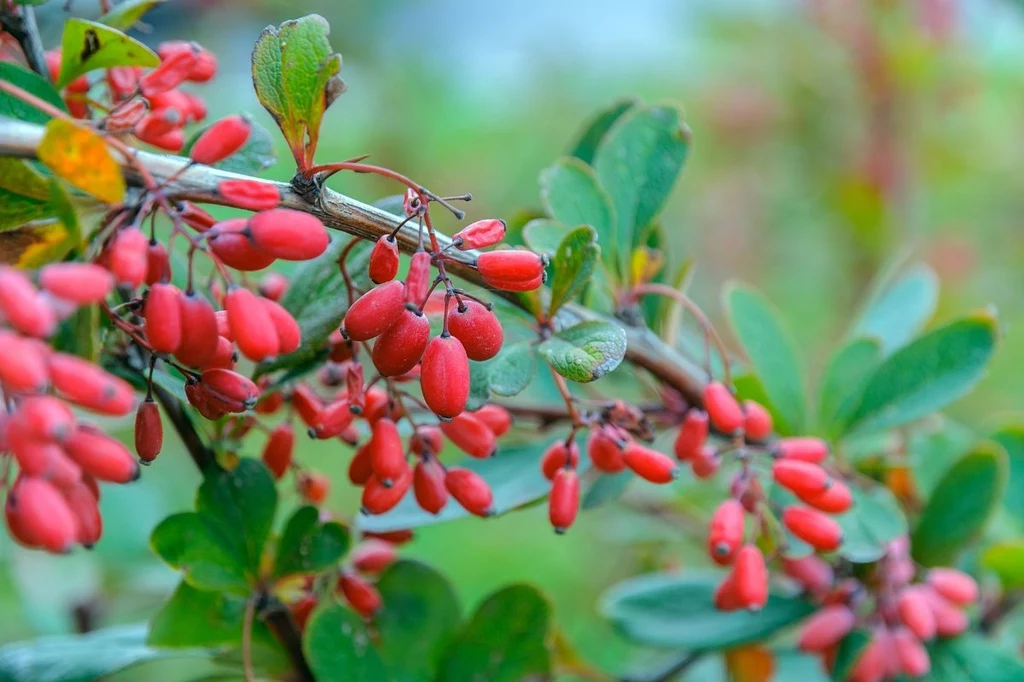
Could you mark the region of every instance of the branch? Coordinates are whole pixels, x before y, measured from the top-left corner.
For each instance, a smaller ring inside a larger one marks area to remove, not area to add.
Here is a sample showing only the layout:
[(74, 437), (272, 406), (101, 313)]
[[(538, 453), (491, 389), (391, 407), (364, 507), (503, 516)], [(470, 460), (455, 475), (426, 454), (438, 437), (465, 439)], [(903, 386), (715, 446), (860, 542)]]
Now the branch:
[[(272, 183), (276, 185), (282, 197), (281, 206), (316, 215), (327, 227), (372, 241), (392, 232), (400, 222), (400, 218), (326, 188), (304, 186), (301, 192), (292, 184)], [(617, 320), (627, 333), (626, 360), (650, 372), (667, 385), (677, 390), (693, 405), (700, 405), (705, 379), (702, 369), (682, 357), (647, 328), (629, 326)], [(175, 200), (188, 200), (200, 203), (230, 205), (229, 201), (217, 194), (219, 182), (230, 179), (252, 179), (245, 176), (200, 165), (189, 166), (190, 161), (185, 158), (134, 150), (135, 162), (147, 170), (158, 183), (165, 184), (166, 195)], [(34, 159), (43, 134), (43, 127), (21, 121), (1, 120), (0, 125), (0, 155)], [(445, 264), (452, 274), (479, 286), (486, 286), (475, 267), (477, 252), (452, 249), (446, 252), (453, 260)], [(590, 320), (608, 319), (582, 306), (570, 304), (561, 308), (560, 315), (567, 324)], [(408, 223), (397, 235), (401, 250), (411, 253), (417, 249), (419, 229)], [(125, 176), (131, 186), (143, 187), (143, 179), (126, 158), (121, 158)], [(451, 239), (438, 234), (440, 248), (447, 247)], [(493, 292), (518, 305), (518, 298), (498, 292)]]
[(284, 648), (295, 669), (298, 682), (315, 682), (315, 678), (305, 657), (302, 646), (302, 636), (295, 623), (288, 609), (275, 598), (262, 594), (258, 600), (262, 603), (257, 604), (259, 618), (263, 621), (275, 638)]
[(12, 14), (5, 11), (0, 14), (0, 25), (17, 40), (24, 54), (28, 66), (41, 77), (49, 81), (50, 76), (46, 61), (45, 54), (35, 18), (35, 8), (29, 5), (20, 6), (20, 14)]

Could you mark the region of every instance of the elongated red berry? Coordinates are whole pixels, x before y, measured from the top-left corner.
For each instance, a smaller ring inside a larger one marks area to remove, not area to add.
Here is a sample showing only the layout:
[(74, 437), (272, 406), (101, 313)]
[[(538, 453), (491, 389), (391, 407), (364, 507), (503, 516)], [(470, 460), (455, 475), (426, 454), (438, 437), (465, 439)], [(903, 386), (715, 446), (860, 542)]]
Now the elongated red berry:
[(926, 675), (931, 671), (930, 657), (926, 648), (911, 632), (904, 628), (898, 628), (893, 631), (893, 643), (902, 673), (911, 678), (918, 678)]
[(677, 458), (681, 461), (687, 461), (695, 457), (707, 440), (709, 432), (709, 419), (707, 413), (702, 410), (693, 408), (686, 413), (674, 444), (674, 451)]
[(965, 631), (968, 625), (967, 615), (959, 608), (943, 597), (933, 589), (926, 589), (921, 592), (927, 598), (932, 609), (936, 625), (936, 633), (941, 637), (954, 637)]
[(398, 321), (404, 310), (404, 288), (401, 282), (391, 281), (369, 290), (354, 302), (345, 315), (342, 326), (346, 335), (354, 341), (366, 341), (380, 335)]
[(432, 411), (443, 419), (452, 419), (463, 412), (468, 400), (470, 384), (468, 357), (460, 341), (443, 333), (429, 342), (421, 363), (420, 381), (425, 402)]
[(26, 275), (21, 272), (5, 266), (0, 266), (0, 319), (5, 319), (10, 325), (23, 334), (43, 338), (52, 334), (56, 328), (57, 318), (51, 305), (41, 297)]
[(140, 286), (145, 280), (148, 269), (147, 252), (148, 240), (144, 234), (136, 228), (126, 228), (119, 231), (113, 241), (109, 254), (109, 266), (118, 284), (134, 288)]
[(543, 281), (545, 262), (541, 256), (528, 250), (497, 250), (479, 254), (477, 261), (477, 268), (486, 283), (498, 289), (509, 291), (525, 291), (537, 288)]
[(856, 614), (846, 604), (835, 604), (822, 608), (805, 620), (801, 628), (798, 644), (799, 648), (806, 652), (821, 652), (840, 643), (854, 628), (856, 621)]
[(134, 437), (136, 452), (141, 460), (147, 463), (153, 461), (161, 451), (163, 439), (163, 428), (158, 406), (151, 398), (140, 403), (136, 415)]
[(263, 305), (271, 320), (279, 345), (278, 352), (282, 354), (292, 353), (301, 345), (301, 328), (290, 312), (278, 303), (268, 298), (258, 297), (259, 302)]
[(275, 272), (268, 272), (262, 278), (258, 290), (261, 296), (275, 302), (279, 302), (286, 291), (289, 284), (289, 280), (287, 276), (281, 273)]
[(346, 599), (353, 609), (363, 617), (367, 619), (371, 618), (382, 607), (382, 598), (376, 587), (354, 574), (344, 573), (339, 580), (339, 586)]
[(271, 472), (275, 479), (281, 479), (287, 471), (291, 463), (294, 447), (294, 432), (290, 424), (286, 422), (280, 424), (271, 431), (262, 453), (262, 459), (264, 463)]
[(63, 456), (62, 450), (56, 442), (39, 438), (31, 428), (21, 419), (16, 415), (5, 422), (4, 437), (6, 444), (5, 448), (13, 454), (21, 472), (29, 476), (41, 476), (50, 474), (51, 464), (54, 460)]
[(423, 510), (436, 515), (446, 506), (448, 499), (448, 491), (445, 484), (445, 471), (435, 457), (431, 456), (420, 460), (416, 465), (414, 471), (414, 480), (413, 484), (415, 497), (419, 505)]
[(281, 201), (280, 193), (276, 186), (267, 182), (252, 180), (223, 180), (218, 184), (217, 189), (218, 194), (234, 206), (253, 211), (269, 210), (277, 207)]
[(204, 370), (201, 375), (201, 383), (205, 389), (214, 393), (220, 398), (241, 404), (245, 410), (254, 408), (259, 396), (259, 387), (248, 378), (231, 370), (215, 368)]
[(374, 366), (382, 376), (388, 377), (399, 376), (410, 371), (419, 363), (430, 339), (430, 325), (425, 314), (416, 310), (407, 309), (401, 312), (393, 325), (376, 338), (371, 355)]
[(783, 511), (782, 520), (787, 529), (800, 539), (806, 542), (816, 549), (822, 551), (832, 551), (838, 548), (842, 540), (842, 530), (838, 523), (828, 516), (818, 511), (804, 507), (796, 506), (791, 506)]
[(210, 230), (209, 243), (214, 255), (226, 265), (232, 268), (243, 271), (255, 271), (264, 269), (274, 262), (275, 258), (270, 254), (257, 247), (243, 230), (246, 224), (245, 219), (231, 219), (217, 224), (214, 228)]
[(711, 520), (708, 535), (708, 547), (710, 558), (720, 565), (727, 565), (731, 564), (744, 539), (745, 529), (745, 511), (741, 503), (734, 499), (728, 499), (719, 505)]
[(157, 48), (157, 52), (161, 59), (168, 59), (174, 52), (188, 51), (193, 55), (194, 64), (186, 80), (193, 82), (206, 82), (212, 79), (216, 73), (217, 67), (217, 62), (214, 55), (196, 43), (178, 40), (161, 42)]
[(66, 553), (77, 540), (77, 525), (73, 513), (58, 489), (50, 483), (40, 478), (22, 477), (18, 478), (8, 495), (7, 505), (8, 522), (14, 535), (30, 546), (41, 547), (55, 553)]
[(317, 217), (305, 212), (288, 209), (275, 209), (260, 212), (249, 220), (249, 228), (253, 242), (259, 249), (279, 259), (295, 261), (303, 261), (317, 257), (325, 251), (329, 243), (329, 236), (326, 229)]
[(364, 486), (373, 476), (373, 470), (370, 458), (370, 450), (369, 441), (356, 450), (349, 464), (348, 471), (348, 476), (351, 483), (357, 486)]
[(800, 500), (819, 510), (832, 514), (839, 514), (848, 510), (853, 504), (852, 494), (848, 486), (840, 481), (832, 481), (831, 485), (823, 490), (809, 493), (802, 490), (795, 492)]
[(390, 419), (380, 419), (373, 424), (369, 448), (371, 465), (375, 475), (382, 483), (387, 484), (403, 475), (408, 468), (403, 443), (396, 424)]
[(553, 480), (549, 501), (549, 520), (556, 533), (563, 534), (575, 521), (579, 507), (579, 478), (575, 469), (562, 469), (557, 470)]
[(491, 403), (484, 406), (473, 412), (472, 415), (482, 422), (499, 438), (508, 432), (512, 425), (512, 417), (507, 409), (499, 405)]
[(180, 295), (177, 302), (181, 324), (181, 340), (174, 354), (177, 360), (183, 364), (192, 367), (203, 367), (217, 355), (219, 338), (216, 314), (208, 300), (199, 292), (185, 292)]
[(96, 365), (78, 357), (62, 353), (54, 353), (49, 359), (49, 366), (51, 382), (61, 395), (72, 402), (93, 411), (114, 416), (122, 416), (130, 413), (134, 405), (134, 396), (132, 388), (128, 383), (104, 370)]
[(745, 417), (742, 409), (730, 390), (723, 384), (719, 382), (711, 382), (705, 387), (703, 395), (704, 405), (713, 426), (719, 431), (728, 435), (734, 434), (742, 429), (745, 421)]
[(296, 480), (297, 491), (302, 498), (312, 505), (318, 506), (324, 502), (330, 490), (330, 480), (322, 473), (315, 471), (304, 471)]
[(721, 459), (718, 455), (717, 450), (709, 444), (706, 444), (699, 449), (697, 454), (693, 456), (690, 462), (691, 469), (696, 478), (705, 479), (711, 478), (717, 472), (721, 465)]
[(493, 493), (487, 482), (475, 472), (459, 467), (449, 467), (445, 477), (445, 485), (448, 491), (464, 509), (477, 516), (485, 517), (493, 515)]
[[(136, 131), (136, 136), (149, 144), (170, 152), (177, 153), (181, 151), (184, 146), (184, 134), (182, 128), (176, 128), (161, 135), (145, 135), (141, 134), (138, 125)], [(143, 119), (143, 122), (147, 119)]]
[(483, 361), (493, 358), (501, 349), (504, 337), (500, 322), (491, 310), (476, 301), (464, 299), (461, 304), (450, 308), (447, 318), (449, 332), (461, 341), (470, 360)]
[(39, 275), (40, 285), (48, 292), (59, 298), (79, 304), (97, 303), (103, 301), (112, 290), (114, 285), (113, 277), (106, 269), (91, 263), (69, 263), (53, 263), (42, 268)]
[(426, 426), (420, 426), (415, 430), (410, 442), (410, 449), (416, 454), (422, 457), (437, 455), (443, 447), (444, 443), (444, 435), (437, 426), (430, 425)]
[(776, 457), (784, 459), (797, 460), (816, 464), (820, 464), (826, 460), (829, 453), (828, 445), (820, 439), (809, 437), (793, 437), (781, 439), (774, 444), (773, 453)]
[(418, 251), (411, 257), (409, 270), (406, 277), (404, 295), (407, 302), (419, 308), (423, 308), (431, 283), (431, 255), (425, 251)]
[(179, 298), (181, 293), (174, 285), (157, 283), (151, 286), (142, 312), (146, 322), (145, 330), (146, 338), (153, 350), (159, 353), (173, 353), (181, 343), (182, 337), (182, 324)]
[(400, 262), (397, 239), (389, 235), (383, 235), (377, 241), (371, 251), (368, 262), (368, 273), (371, 280), (376, 284), (380, 284), (393, 280), (397, 274)]
[[(179, 206), (180, 210), (180, 218), (190, 227), (200, 233), (204, 233), (210, 230), (217, 222), (211, 214), (190, 202), (182, 202)], [(243, 227), (245, 221), (241, 221)]]
[(781, 459), (776, 461), (773, 466), (773, 479), (778, 483), (789, 490), (803, 494), (816, 494), (822, 492), (832, 484), (832, 480), (824, 469), (817, 465), (802, 461)]
[(615, 427), (611, 425), (603, 425), (591, 429), (587, 447), (588, 454), (595, 468), (606, 473), (616, 473), (626, 468), (626, 464), (622, 456), (622, 451), (630, 440)]
[(354, 568), (365, 574), (379, 574), (388, 568), (397, 558), (396, 548), (394, 544), (378, 539), (371, 538), (363, 541), (354, 548), (349, 558)]
[(40, 395), (26, 398), (19, 404), (16, 416), (18, 423), (26, 429), (29, 436), (35, 439), (46, 441), (62, 442), (69, 436), (76, 426), (75, 418), (72, 412), (62, 400), (51, 396)]
[(75, 519), (76, 527), (75, 537), (77, 542), (88, 548), (94, 546), (99, 540), (102, 534), (103, 525), (97, 498), (88, 484), (82, 480), (70, 486), (61, 488), (60, 491), (71, 512)]
[(744, 546), (736, 553), (734, 571), (735, 588), (739, 599), (743, 607), (753, 611), (760, 610), (767, 603), (768, 593), (768, 573), (762, 552), (755, 545), (749, 544)]
[(104, 127), (107, 132), (114, 133), (125, 133), (131, 131), (148, 112), (149, 108), (146, 101), (141, 99), (136, 99), (119, 106), (108, 114), (105, 123)]
[(227, 415), (230, 411), (225, 405), (223, 401), (211, 397), (209, 392), (204, 388), (200, 382), (192, 381), (187, 381), (184, 387), (184, 391), (187, 399), (190, 404), (197, 409), (204, 418), (212, 420), (216, 420)]
[(553, 480), (560, 469), (568, 467), (575, 469), (579, 462), (579, 448), (575, 441), (567, 445), (563, 440), (559, 440), (548, 447), (541, 459), (541, 468), (547, 480)]
[(242, 148), (249, 139), (252, 127), (249, 118), (244, 115), (231, 115), (214, 123), (203, 132), (189, 151), (189, 155), (194, 161), (204, 164), (215, 164), (232, 155)]
[(971, 576), (961, 571), (950, 568), (932, 568), (927, 575), (927, 583), (940, 595), (953, 604), (965, 606), (977, 601), (979, 592), (977, 583)]
[(0, 354), (0, 381), (8, 392), (37, 392), (45, 389), (49, 381), (47, 360), (42, 351), (32, 343), (20, 336), (7, 330), (0, 329), (0, 347), (6, 351)]
[(746, 437), (750, 440), (761, 442), (768, 439), (773, 430), (773, 420), (771, 414), (764, 406), (757, 402), (752, 400), (746, 400), (743, 404), (743, 411), (745, 415), (744, 426), (744, 432)]
[(820, 557), (813, 555), (796, 559), (783, 558), (782, 563), (785, 574), (796, 581), (810, 594), (820, 596), (830, 588), (833, 582), (834, 576), (832, 567)]
[(239, 349), (246, 357), (254, 361), (259, 361), (275, 355), (279, 352), (279, 341), (272, 318), (263, 300), (247, 289), (237, 287), (230, 290), (224, 299), (232, 334)]
[(496, 437), (493, 431), (482, 421), (470, 413), (464, 412), (454, 417), (450, 422), (443, 422), (439, 425), (442, 431), (459, 449), (473, 457), (480, 458), (487, 458), (492, 456), (496, 453), (497, 447)]
[(886, 640), (888, 633), (883, 633), (880, 629), (875, 631), (871, 640), (859, 657), (849, 677), (849, 682), (881, 682), (885, 679), (888, 665)]
[(413, 476), (412, 470), (407, 467), (403, 473), (391, 481), (389, 486), (375, 476), (371, 477), (364, 487), (361, 501), (362, 503), (361, 509), (363, 513), (372, 515), (385, 513), (393, 508), (402, 500), (412, 484)]
[(320, 413), (324, 406), (322, 400), (311, 387), (303, 383), (299, 383), (294, 387), (291, 398), (292, 405), (303, 421), (308, 427), (313, 428)]
[(475, 222), (467, 226), (451, 237), (458, 249), (463, 250), (486, 248), (499, 243), (504, 239), (506, 232), (506, 225), (504, 221), (499, 219), (483, 219)]
[(148, 98), (175, 88), (187, 80), (196, 63), (196, 52), (192, 50), (178, 50), (167, 54), (161, 64), (143, 76), (138, 84), (143, 95)]
[(323, 406), (312, 419), (310, 426), (310, 436), (320, 439), (332, 438), (339, 435), (349, 427), (355, 418), (355, 414), (351, 411), (351, 403), (346, 397)]
[(675, 479), (678, 475), (678, 468), (672, 459), (662, 453), (632, 441), (622, 452), (623, 461), (634, 473), (648, 481), (661, 484), (668, 483)]
[(897, 607), (900, 619), (907, 628), (920, 640), (927, 641), (933, 638), (936, 633), (936, 623), (935, 616), (928, 598), (920, 587), (911, 586), (901, 591), (897, 599)]
[(64, 449), (68, 456), (88, 474), (99, 480), (117, 483), (126, 483), (137, 479), (140, 473), (138, 463), (124, 445), (93, 427), (82, 425), (64, 442)]
[(147, 261), (147, 273), (145, 281), (147, 285), (152, 285), (170, 280), (171, 274), (169, 254), (163, 244), (158, 241), (152, 239), (148, 242), (146, 255)]
[(160, 146), (158, 141), (174, 132), (185, 124), (185, 116), (175, 108), (167, 107), (160, 107), (155, 109), (150, 113), (143, 116), (135, 126), (134, 133), (140, 140)]

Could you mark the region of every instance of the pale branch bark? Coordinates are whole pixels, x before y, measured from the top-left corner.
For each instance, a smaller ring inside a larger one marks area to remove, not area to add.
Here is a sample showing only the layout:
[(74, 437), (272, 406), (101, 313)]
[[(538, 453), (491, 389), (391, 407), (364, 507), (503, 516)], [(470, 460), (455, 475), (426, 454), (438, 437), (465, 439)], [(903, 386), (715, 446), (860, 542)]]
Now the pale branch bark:
[[(317, 216), (329, 228), (371, 240), (393, 231), (400, 221), (398, 217), (324, 187), (311, 185), (299, 191), (294, 184), (275, 182), (282, 196), (282, 207), (303, 211)], [(630, 326), (619, 320), (627, 335), (626, 359), (634, 365), (646, 369), (667, 385), (679, 391), (691, 404), (700, 405), (705, 378), (703, 370), (681, 356), (646, 328)], [(253, 178), (200, 165), (189, 166), (189, 160), (182, 157), (158, 154), (137, 150), (135, 154), (136, 163), (142, 164), (158, 183), (162, 183), (169, 198), (211, 204), (230, 205), (229, 201), (217, 194), (217, 185), (224, 180)], [(0, 119), (0, 155), (34, 159), (44, 132), (41, 126), (11, 119)], [(475, 267), (477, 252), (452, 249), (446, 252), (452, 259), (446, 266), (450, 273), (478, 286), (486, 286)], [(597, 313), (579, 305), (569, 304), (561, 310), (559, 317), (567, 322), (607, 319)], [(397, 235), (401, 250), (414, 252), (418, 245), (418, 227), (410, 222)], [(120, 159), (129, 185), (138, 188), (143, 186), (142, 179), (127, 159)], [(438, 233), (441, 248), (449, 245), (450, 239)], [(507, 297), (515, 304), (515, 297)]]

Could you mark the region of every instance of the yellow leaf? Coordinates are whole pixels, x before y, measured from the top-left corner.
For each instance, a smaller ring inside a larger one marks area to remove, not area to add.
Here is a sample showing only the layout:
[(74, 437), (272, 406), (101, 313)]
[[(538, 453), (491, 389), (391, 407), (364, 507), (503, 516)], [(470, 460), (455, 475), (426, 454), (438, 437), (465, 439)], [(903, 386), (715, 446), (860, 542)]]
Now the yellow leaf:
[(74, 246), (74, 242), (65, 226), (58, 221), (42, 224), (32, 224), (0, 233), (0, 263), (28, 269), (32, 269), (61, 258)]
[(656, 276), (663, 266), (663, 256), (660, 251), (644, 247), (639, 247), (633, 251), (631, 261), (631, 272), (632, 282), (634, 286), (649, 282)]
[(125, 183), (120, 167), (111, 155), (106, 143), (100, 135), (93, 131), (64, 120), (55, 118), (46, 125), (45, 133), (38, 151), (39, 159), (57, 175), (70, 184), (109, 204), (117, 204), (123, 201), (125, 193)]
[(770, 650), (760, 646), (753, 645), (728, 650), (725, 655), (726, 663), (732, 682), (767, 682), (772, 679), (774, 672), (774, 656)]

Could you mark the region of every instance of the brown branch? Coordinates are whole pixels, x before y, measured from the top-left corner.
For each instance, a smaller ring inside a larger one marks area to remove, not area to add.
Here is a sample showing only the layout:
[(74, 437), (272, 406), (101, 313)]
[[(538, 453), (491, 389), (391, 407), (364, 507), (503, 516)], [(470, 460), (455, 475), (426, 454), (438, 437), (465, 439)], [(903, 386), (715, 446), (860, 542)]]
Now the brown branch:
[(35, 16), (35, 8), (29, 5), (19, 6), (17, 14), (6, 11), (0, 11), (0, 24), (19, 44), (23, 52), (29, 68), (49, 82), (50, 75)]
[(268, 628), (277, 641), (283, 646), (296, 671), (297, 677), (297, 682), (315, 682), (315, 677), (307, 662), (302, 647), (302, 635), (288, 609), (275, 598), (263, 594), (257, 605), (259, 618)]

